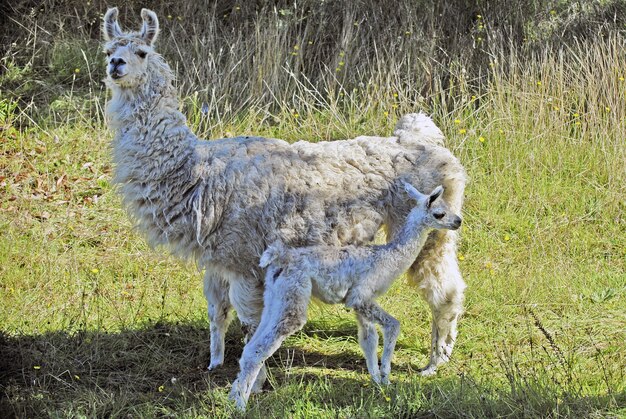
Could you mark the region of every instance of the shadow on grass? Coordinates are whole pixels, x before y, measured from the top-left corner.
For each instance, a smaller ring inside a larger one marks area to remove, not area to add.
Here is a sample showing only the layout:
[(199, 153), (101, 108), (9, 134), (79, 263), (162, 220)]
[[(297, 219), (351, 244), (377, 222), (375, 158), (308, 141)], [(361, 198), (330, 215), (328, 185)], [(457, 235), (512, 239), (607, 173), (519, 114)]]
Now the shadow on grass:
[[(226, 341), (226, 360), (224, 366), (210, 373), (206, 369), (209, 358), (209, 332), (206, 323), (192, 324), (155, 324), (141, 329), (110, 333), (97, 331), (76, 333), (54, 332), (30, 336), (9, 336), (0, 333), (0, 416), (28, 417), (49, 416), (125, 416), (166, 415), (184, 411), (191, 415), (211, 412), (215, 416), (229, 416), (233, 413), (226, 400), (227, 389), (238, 373), (238, 358), (243, 347), (242, 336), (237, 327), (231, 327)], [(533, 410), (520, 409), (516, 400), (521, 395), (486, 387), (466, 378), (456, 376), (396, 383), (384, 390), (369, 384), (363, 358), (352, 353), (327, 355), (287, 342), (268, 363), (276, 389), (252, 398), (249, 415), (256, 416), (291, 415), (303, 401), (335, 413), (345, 411), (348, 417), (356, 406), (362, 406), (364, 415), (384, 415), (412, 417), (483, 416), (516, 415), (535, 416), (550, 415), (559, 409), (559, 395), (539, 389)], [(572, 400), (568, 406), (576, 407), (578, 414), (626, 404), (626, 395), (620, 395)], [(303, 332), (314, 339), (355, 339), (356, 327), (344, 323), (335, 329), (323, 329), (312, 321)], [(293, 367), (304, 367), (295, 372)]]

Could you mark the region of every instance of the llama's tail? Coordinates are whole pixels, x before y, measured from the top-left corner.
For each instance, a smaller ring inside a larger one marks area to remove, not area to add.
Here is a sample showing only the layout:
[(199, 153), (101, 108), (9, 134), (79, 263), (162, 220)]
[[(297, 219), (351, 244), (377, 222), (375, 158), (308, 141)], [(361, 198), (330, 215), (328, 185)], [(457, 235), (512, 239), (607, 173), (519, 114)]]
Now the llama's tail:
[(434, 144), (440, 146), (444, 146), (444, 136), (442, 132), (435, 124), (430, 117), (421, 112), (419, 113), (413, 113), (402, 116), (396, 124), (393, 134), (398, 137), (400, 142), (413, 141)]
[(276, 241), (268, 246), (267, 248), (261, 256), (259, 265), (261, 268), (265, 268), (269, 266), (273, 262), (279, 258), (284, 252), (284, 245), (280, 241)]

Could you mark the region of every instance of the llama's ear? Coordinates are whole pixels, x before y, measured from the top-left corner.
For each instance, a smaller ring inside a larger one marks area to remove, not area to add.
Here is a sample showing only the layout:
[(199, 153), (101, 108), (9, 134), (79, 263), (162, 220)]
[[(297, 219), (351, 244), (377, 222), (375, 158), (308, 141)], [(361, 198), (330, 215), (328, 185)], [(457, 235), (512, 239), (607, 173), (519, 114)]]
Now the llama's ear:
[(104, 32), (104, 36), (107, 41), (113, 39), (122, 35), (123, 33), (118, 23), (117, 18), (119, 12), (117, 6), (112, 8), (108, 9), (104, 16)]
[(432, 191), (429, 197), (428, 203), (428, 207), (430, 207), (435, 200), (439, 198), (442, 194), (444, 189), (443, 186), (439, 185)]
[(141, 10), (141, 16), (143, 20), (143, 24), (140, 37), (149, 45), (154, 43), (158, 35), (159, 29), (159, 25), (157, 15), (152, 11), (145, 8)]
[(421, 193), (414, 187), (410, 184), (406, 182), (403, 182), (405, 190), (410, 197), (418, 202), (424, 199), (424, 195)]

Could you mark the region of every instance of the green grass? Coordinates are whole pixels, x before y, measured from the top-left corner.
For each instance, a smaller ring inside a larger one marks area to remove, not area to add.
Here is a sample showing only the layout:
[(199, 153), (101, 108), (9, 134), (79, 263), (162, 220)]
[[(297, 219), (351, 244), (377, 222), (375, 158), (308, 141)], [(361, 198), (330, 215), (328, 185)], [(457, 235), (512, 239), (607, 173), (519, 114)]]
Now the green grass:
[[(505, 123), (486, 122), (493, 109), (468, 112), (465, 109), (436, 121), (447, 132), (450, 144), (464, 162), (472, 179), (467, 191), (460, 266), (469, 286), (459, 340), (452, 363), (443, 367), (435, 378), (420, 379), (415, 371), (428, 361), (429, 309), (402, 279), (380, 301), (403, 325), (393, 366), (393, 385), (384, 390), (370, 385), (351, 313), (336, 307), (314, 306), (306, 330), (289, 340), (270, 362), (271, 385), (262, 395), (251, 397), (250, 416), (602, 416), (624, 414), (625, 236), (624, 235), (623, 174), (615, 171), (623, 161), (617, 131), (608, 127), (597, 142), (567, 124), (534, 113), (533, 117), (546, 124), (564, 124), (568, 132), (543, 130), (520, 116)], [(226, 400), (229, 384), (237, 373), (237, 360), (242, 347), (241, 336), (235, 325), (229, 333), (226, 366), (211, 375), (205, 369), (209, 356), (209, 337), (199, 272), (190, 264), (183, 264), (150, 248), (135, 234), (110, 183), (109, 133), (103, 128), (82, 126), (14, 131), (3, 141), (1, 155), (3, 198), (0, 205), (0, 329), (3, 331), (2, 410), (18, 416), (227, 416), (234, 414)], [(308, 127), (333, 116), (311, 115), (294, 122), (300, 131), (262, 124), (256, 132), (241, 126), (252, 122), (220, 127), (214, 137), (226, 132), (257, 133), (296, 140)], [(390, 133), (395, 115), (371, 132)], [(362, 126), (348, 127), (347, 137), (362, 133)], [(317, 140), (315, 128), (309, 128), (308, 139)]]
[[(431, 314), (417, 292), (401, 278), (380, 301), (402, 324), (388, 389), (371, 385), (358, 343), (353, 315), (340, 307), (312, 306), (306, 329), (290, 338), (268, 363), (270, 378), (265, 392), (250, 399), (248, 417), (626, 417), (626, 97), (624, 38), (620, 32), (533, 51), (497, 43), (497, 30), (487, 24), (489, 47), (471, 50), (472, 59), (487, 66), (463, 71), (469, 59), (425, 64), (445, 75), (427, 82), (406, 76), (417, 72), (421, 58), (389, 49), (382, 58), (368, 58), (376, 69), (350, 66), (371, 49), (360, 37), (345, 55), (344, 79), (336, 79), (334, 65), (320, 71), (314, 84), (303, 74), (281, 66), (267, 47), (262, 60), (278, 75), (260, 97), (253, 91), (236, 103), (227, 99), (239, 95), (242, 84), (220, 80), (212, 100), (206, 91), (193, 91), (200, 82), (190, 75), (195, 64), (163, 36), (164, 47), (186, 71), (178, 82), (187, 94), (181, 104), (195, 131), (205, 138), (252, 134), (295, 140), (320, 141), (366, 135), (389, 135), (399, 115), (421, 109), (428, 111), (447, 136), (447, 144), (462, 161), (469, 175), (459, 253), (461, 269), (468, 285), (466, 306), (453, 359), (432, 378), (420, 378), (416, 371), (427, 363)], [(103, 123), (103, 99), (94, 81), (102, 75), (93, 50), (83, 57), (89, 70), (66, 69), (58, 55), (74, 55), (89, 42), (73, 39), (51, 50), (50, 70), (68, 73), (34, 81), (35, 68), (16, 66), (6, 53), (0, 78), (0, 392), (0, 413), (20, 417), (124, 417), (235, 417), (227, 396), (244, 343), (236, 323), (228, 331), (225, 367), (208, 374), (209, 332), (200, 274), (191, 262), (176, 261), (162, 249), (150, 250), (128, 220), (111, 182), (110, 135)], [(54, 99), (46, 108), (25, 93), (35, 91), (45, 97), (54, 89)], [(255, 51), (235, 30), (233, 45)], [(237, 69), (238, 80), (255, 69), (248, 63)], [(315, 44), (315, 54), (325, 56), (327, 46)], [(263, 45), (283, 39), (259, 36)], [(40, 46), (32, 31), (32, 56)], [(201, 71), (212, 71), (212, 62), (203, 62)], [(295, 35), (298, 19), (288, 14)], [(240, 60), (236, 54), (221, 64), (226, 64)], [(208, 102), (209, 113), (200, 110)]]

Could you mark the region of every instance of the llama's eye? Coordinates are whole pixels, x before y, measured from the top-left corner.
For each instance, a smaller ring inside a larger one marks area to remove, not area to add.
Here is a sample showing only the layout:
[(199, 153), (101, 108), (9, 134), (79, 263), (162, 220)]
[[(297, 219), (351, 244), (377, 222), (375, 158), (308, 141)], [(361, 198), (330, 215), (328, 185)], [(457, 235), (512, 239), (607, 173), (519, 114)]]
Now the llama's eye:
[(111, 51), (106, 51), (106, 56), (109, 57), (113, 54), (112, 53)]
[(445, 213), (434, 213), (433, 215), (435, 219), (440, 220), (445, 216)]
[(147, 52), (142, 50), (138, 50), (136, 53), (139, 57), (143, 59), (144, 58), (146, 57), (147, 53)]

